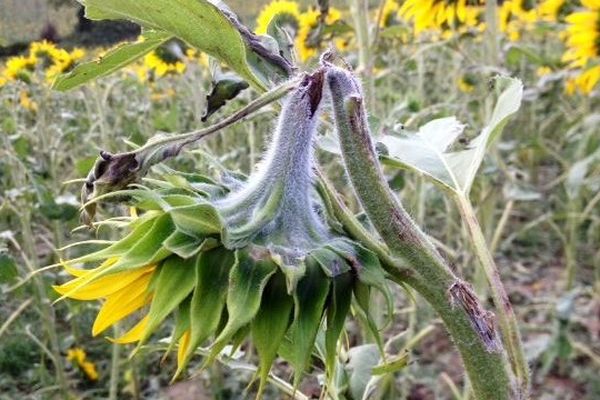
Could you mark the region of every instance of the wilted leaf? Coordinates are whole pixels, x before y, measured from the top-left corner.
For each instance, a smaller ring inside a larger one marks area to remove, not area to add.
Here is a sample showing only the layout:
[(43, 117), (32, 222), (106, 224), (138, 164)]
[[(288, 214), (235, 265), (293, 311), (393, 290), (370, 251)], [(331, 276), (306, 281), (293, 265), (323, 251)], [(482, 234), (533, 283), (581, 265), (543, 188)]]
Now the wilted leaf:
[(585, 182), (590, 167), (595, 161), (600, 160), (600, 147), (596, 152), (574, 163), (569, 170), (565, 183), (567, 195), (571, 198), (576, 198)]
[(364, 393), (372, 376), (372, 369), (380, 362), (380, 355), (377, 346), (373, 344), (367, 344), (351, 348), (348, 353), (349, 361), (346, 368), (350, 376), (349, 379), (350, 392), (353, 399), (363, 399)]
[(241, 78), (237, 74), (230, 72), (222, 72), (220, 68), (217, 69), (213, 76), (212, 89), (210, 93), (207, 97), (207, 101), (205, 113), (202, 117), (202, 121), (206, 122), (210, 116), (226, 104), (226, 102), (237, 97), (240, 92), (249, 87), (248, 83)]

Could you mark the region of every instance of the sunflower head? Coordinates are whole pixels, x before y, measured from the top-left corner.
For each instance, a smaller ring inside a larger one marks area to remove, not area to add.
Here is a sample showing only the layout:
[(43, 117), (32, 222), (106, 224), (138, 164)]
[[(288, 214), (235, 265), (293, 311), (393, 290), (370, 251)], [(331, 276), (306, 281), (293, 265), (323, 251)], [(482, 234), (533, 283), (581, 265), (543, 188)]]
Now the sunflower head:
[[(333, 7), (329, 7), (326, 15), (322, 15), (320, 11), (315, 9), (310, 9), (300, 15), (300, 26), (298, 35), (296, 39), (296, 47), (300, 60), (304, 62), (316, 56), (321, 48), (323, 43), (328, 41), (341, 34), (336, 28), (343, 27), (341, 11)], [(347, 41), (338, 41), (334, 40), (333, 42), (336, 46), (348, 43)]]
[[(96, 252), (65, 262), (65, 270), (75, 278), (55, 288), (62, 296), (80, 300), (105, 299), (91, 331), (96, 336), (118, 321), (131, 317), (134, 321), (130, 329), (121, 337), (111, 339), (119, 343), (137, 342), (139, 347), (148, 341), (170, 315), (175, 317), (171, 347), (177, 346), (178, 375), (182, 372), (198, 347), (210, 343), (205, 365), (219, 356), (228, 343), (238, 347), (246, 335), (251, 335), (259, 358), (260, 393), (263, 389), (270, 367), (278, 353), (294, 367), (296, 386), (310, 363), (311, 352), (319, 331), (325, 331), (325, 364), (331, 377), (335, 366), (337, 343), (353, 297), (376, 337), (378, 333), (368, 314), (369, 291), (374, 288), (384, 293), (390, 304), (383, 271), (375, 255), (331, 227), (324, 206), (315, 189), (312, 168), (312, 140), (317, 128), (324, 78), (323, 70), (311, 75), (307, 75), (285, 102), (271, 146), (258, 169), (247, 180), (239, 181), (227, 176), (215, 179), (192, 173), (177, 173), (166, 168), (152, 186), (125, 190), (119, 195), (128, 195), (141, 214), (130, 219), (127, 225), (128, 233), (123, 238)], [(100, 264), (91, 270), (75, 269), (74, 264)]]
[(295, 1), (281, 0), (275, 0), (264, 7), (257, 18), (256, 33), (262, 35), (269, 33), (270, 26), (276, 25), (287, 30), (293, 38), (299, 27), (300, 13), (299, 6)]

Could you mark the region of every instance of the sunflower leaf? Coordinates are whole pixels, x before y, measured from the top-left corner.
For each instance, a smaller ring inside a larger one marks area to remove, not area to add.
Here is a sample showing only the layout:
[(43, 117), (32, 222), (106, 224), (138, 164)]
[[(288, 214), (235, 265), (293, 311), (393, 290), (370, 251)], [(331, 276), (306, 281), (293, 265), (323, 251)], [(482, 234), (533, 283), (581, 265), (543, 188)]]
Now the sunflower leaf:
[(79, 0), (84, 4), (86, 17), (93, 20), (114, 19), (124, 19), (132, 21), (146, 28), (164, 31), (183, 40), (193, 46), (225, 63), (245, 79), (252, 83), (256, 87), (264, 89), (265, 85), (260, 81), (251, 70), (246, 59), (247, 47), (242, 36), (234, 22), (224, 10), (207, 0), (147, 0), (142, 3), (136, 0)]
[(164, 214), (156, 219), (152, 226), (126, 253), (121, 256), (118, 261), (104, 272), (101, 276), (108, 274), (136, 268), (155, 263), (162, 260), (172, 253), (163, 247), (163, 242), (170, 236), (174, 229), (173, 223), (168, 214)]
[(195, 204), (197, 205), (177, 207), (171, 209), (169, 213), (178, 229), (189, 235), (197, 237), (202, 237), (221, 232), (221, 222), (220, 217), (214, 206), (208, 203)]
[(450, 147), (462, 132), (464, 126), (453, 117), (444, 118), (433, 120), (421, 127), (417, 133), (403, 138), (388, 135), (381, 138), (381, 142), (386, 146), (389, 156), (384, 157), (384, 163), (394, 167), (410, 169), (421, 173), (443, 189), (459, 194), (468, 195), (477, 172), (481, 164), (486, 151), (500, 134), (511, 116), (517, 112), (520, 107), (523, 94), (523, 86), (520, 80), (512, 78), (499, 76), (495, 81), (495, 86), (502, 91), (499, 96), (490, 120), (479, 135), (470, 142), (466, 149), (457, 151), (448, 151)]
[(200, 250), (203, 239), (198, 238), (189, 235), (177, 229), (164, 241), (163, 245), (166, 249), (179, 256), (183, 258), (188, 258), (194, 256)]

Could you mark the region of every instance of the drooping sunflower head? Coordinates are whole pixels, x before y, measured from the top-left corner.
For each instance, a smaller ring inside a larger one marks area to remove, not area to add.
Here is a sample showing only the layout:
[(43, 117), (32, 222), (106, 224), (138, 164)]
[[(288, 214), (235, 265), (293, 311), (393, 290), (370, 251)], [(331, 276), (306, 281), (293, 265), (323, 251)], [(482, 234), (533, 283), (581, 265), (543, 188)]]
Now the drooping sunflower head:
[(262, 35), (269, 33), (269, 28), (274, 24), (281, 28), (287, 29), (293, 38), (298, 31), (300, 23), (300, 12), (298, 4), (294, 1), (282, 0), (276, 0), (263, 7), (257, 19), (256, 33)]
[[(218, 357), (228, 343), (240, 344), (245, 336), (251, 334), (259, 359), (261, 391), (276, 355), (282, 355), (294, 368), (296, 386), (310, 363), (311, 352), (319, 331), (324, 331), (326, 356), (324, 362), (330, 375), (334, 369), (337, 343), (353, 298), (377, 338), (377, 331), (368, 314), (369, 291), (374, 288), (387, 295), (384, 272), (375, 255), (330, 226), (325, 215), (326, 209), (315, 188), (312, 167), (313, 136), (317, 129), (324, 77), (322, 71), (306, 77), (289, 96), (283, 108), (271, 147), (258, 169), (242, 182), (224, 178), (220, 181), (197, 174), (177, 172), (164, 168), (160, 179), (151, 180), (152, 187), (140, 187), (117, 192), (121, 196), (128, 195), (141, 214), (128, 222), (126, 236), (99, 251), (65, 262), (65, 270), (75, 278), (55, 288), (62, 296), (80, 300), (105, 300), (92, 329), (96, 336), (121, 319), (133, 319), (130, 329), (122, 337), (111, 339), (119, 343), (136, 342), (142, 346), (170, 315), (176, 316), (170, 347), (177, 346), (178, 376), (200, 346), (211, 342), (205, 364)], [(76, 269), (73, 265), (101, 263), (89, 270)]]

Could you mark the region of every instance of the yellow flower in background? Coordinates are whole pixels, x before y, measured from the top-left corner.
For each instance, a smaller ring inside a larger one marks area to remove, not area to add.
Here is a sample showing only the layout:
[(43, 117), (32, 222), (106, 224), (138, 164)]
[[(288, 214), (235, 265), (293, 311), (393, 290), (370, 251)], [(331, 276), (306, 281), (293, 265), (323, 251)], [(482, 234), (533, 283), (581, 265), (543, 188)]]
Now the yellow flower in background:
[(466, 79), (464, 77), (459, 79), (457, 84), (460, 91), (464, 92), (465, 93), (469, 93), (473, 91), (474, 89), (474, 85)]
[(476, 27), (479, 23), (479, 17), (482, 11), (483, 0), (406, 0), (400, 8), (399, 15), (403, 18), (413, 22), (413, 27), (415, 36), (427, 30), (447, 29), (452, 30), (462, 26), (471, 27)]
[(529, 4), (528, 0), (509, 0), (503, 2), (499, 10), (499, 27), (502, 32), (506, 34), (509, 40), (514, 42), (519, 40), (523, 31), (528, 31), (533, 29), (539, 17), (539, 10)]
[(582, 0), (582, 3), (586, 8), (568, 15), (565, 19), (568, 25), (566, 29), (566, 41), (567, 49), (562, 58), (563, 61), (568, 63), (574, 67), (584, 67), (590, 59), (594, 58), (600, 55), (598, 43), (600, 36), (600, 0)]
[(185, 52), (187, 58), (191, 63), (191, 61), (196, 62), (201, 66), (205, 68), (209, 68), (209, 58), (207, 54), (199, 51), (194, 48), (188, 48)]
[(397, 23), (398, 16), (398, 12), (400, 8), (399, 3), (395, 0), (385, 0), (383, 7), (381, 11), (381, 16), (379, 20), (379, 27), (384, 28), (389, 27)]
[(94, 363), (87, 360), (87, 356), (84, 350), (79, 347), (68, 349), (67, 354), (67, 360), (77, 366), (85, 375), (89, 380), (94, 381), (98, 380), (99, 376)]
[(556, 22), (562, 9), (566, 2), (566, 0), (543, 0), (537, 8), (538, 15), (540, 20), (550, 22)]
[(19, 103), (21, 107), (27, 110), (32, 112), (36, 112), (38, 110), (38, 106), (37, 103), (30, 98), (28, 92), (24, 90), (22, 90), (19, 95)]
[(567, 81), (565, 85), (565, 89), (568, 94), (572, 94), (576, 91), (586, 94), (590, 94), (600, 79), (600, 65), (597, 65), (600, 60), (600, 0), (581, 0), (583, 8), (568, 15), (565, 19), (567, 26), (564, 36), (567, 48), (561, 60), (567, 63), (568, 67), (579, 70), (575, 76)]
[(596, 85), (600, 82), (600, 65), (587, 69), (580, 72), (574, 77), (568, 79), (565, 83), (565, 92), (570, 95), (576, 94), (574, 92), (579, 92), (585, 95), (590, 94), (593, 90)]
[(87, 356), (85, 352), (82, 348), (78, 347), (74, 347), (76, 348), (72, 348), (67, 351), (67, 360), (74, 363), (79, 364), (83, 363), (85, 360)]
[(73, 68), (79, 60), (80, 61), (85, 55), (85, 51), (80, 48), (75, 48), (72, 52), (68, 52), (64, 49), (60, 49), (60, 51), (56, 52), (53, 60), (53, 64), (46, 70), (46, 80), (51, 83), (58, 75), (62, 73), (67, 72)]
[[(61, 285), (52, 287), (64, 297), (80, 300), (105, 300), (97, 315), (92, 328), (92, 335), (96, 336), (118, 322), (126, 318), (150, 303), (152, 296), (149, 287), (156, 265), (148, 265), (144, 267), (103, 275), (104, 272), (117, 262), (117, 258), (110, 258), (96, 268), (91, 270), (75, 269), (64, 263), (65, 270), (76, 278)], [(131, 330), (123, 335), (131, 339), (131, 331), (135, 331), (136, 325)], [(140, 340), (134, 337), (132, 341)]]
[[(298, 35), (296, 41), (296, 46), (300, 60), (303, 62), (315, 56), (320, 48), (320, 38), (318, 34), (320, 11), (313, 9), (311, 9), (300, 15), (300, 26)], [(332, 25), (341, 20), (341, 13), (337, 8), (330, 7), (324, 21), (327, 26)]]
[(552, 73), (552, 69), (550, 67), (546, 66), (542, 66), (538, 68), (537, 67), (536, 74), (538, 77), (542, 77)]
[(256, 33), (261, 35), (266, 34), (269, 25), (274, 19), (281, 26), (291, 26), (294, 32), (297, 32), (300, 24), (300, 12), (298, 4), (294, 1), (282, 0), (276, 0), (263, 7), (257, 19)]
[(8, 59), (6, 63), (4, 72), (6, 77), (10, 80), (17, 79), (23, 79), (24, 73), (32, 72), (35, 68), (37, 60), (33, 57), (16, 56)]
[(164, 58), (166, 57), (161, 57), (157, 51), (153, 51), (144, 57), (144, 65), (159, 78), (164, 76), (168, 74), (182, 74), (186, 68), (186, 64), (180, 60), (168, 60)]
[(97, 371), (96, 368), (95, 364), (89, 361), (84, 361), (80, 366), (81, 369), (89, 380), (93, 381), (97, 381), (99, 376)]

